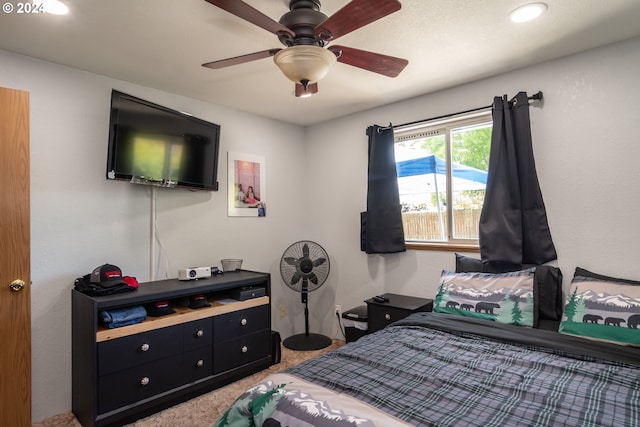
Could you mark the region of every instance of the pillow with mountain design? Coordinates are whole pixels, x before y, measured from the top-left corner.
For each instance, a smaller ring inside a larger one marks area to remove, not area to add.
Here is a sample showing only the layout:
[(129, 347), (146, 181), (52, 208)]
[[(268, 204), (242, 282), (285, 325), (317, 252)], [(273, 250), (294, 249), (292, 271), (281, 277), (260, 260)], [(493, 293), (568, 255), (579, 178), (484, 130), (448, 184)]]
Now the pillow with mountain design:
[(574, 275), (567, 298), (562, 321), (558, 330), (562, 333), (626, 345), (640, 345), (640, 286), (633, 285), (616, 279), (612, 280)]
[(485, 319), (513, 325), (533, 327), (537, 324), (534, 295), (534, 271), (530, 269), (513, 272), (496, 274), (488, 273), (456, 273), (444, 270), (441, 276), (439, 289), (435, 299), (433, 312), (437, 312)]

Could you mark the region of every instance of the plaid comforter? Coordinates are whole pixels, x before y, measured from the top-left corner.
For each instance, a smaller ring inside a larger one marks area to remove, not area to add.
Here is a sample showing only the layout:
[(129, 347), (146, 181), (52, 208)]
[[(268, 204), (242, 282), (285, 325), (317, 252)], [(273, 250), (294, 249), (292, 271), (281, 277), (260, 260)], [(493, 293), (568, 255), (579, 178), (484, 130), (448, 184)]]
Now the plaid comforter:
[[(447, 331), (447, 315), (426, 313), (413, 315), (378, 332), (290, 369), (285, 372), (330, 389), (353, 396), (406, 422), (418, 426), (537, 426), (640, 426), (640, 351), (615, 347), (610, 351), (625, 354), (624, 361), (607, 361), (601, 356), (609, 351), (607, 345), (594, 342), (595, 352), (566, 350), (574, 348), (589, 348), (591, 343), (555, 333), (492, 323), (492, 339), (480, 334), (487, 326), (476, 327), (480, 322), (472, 320), (469, 328), (464, 326), (467, 319), (460, 317), (453, 320), (452, 331)], [(504, 341), (502, 337), (531, 334), (535, 335), (534, 346), (525, 339), (516, 344)]]

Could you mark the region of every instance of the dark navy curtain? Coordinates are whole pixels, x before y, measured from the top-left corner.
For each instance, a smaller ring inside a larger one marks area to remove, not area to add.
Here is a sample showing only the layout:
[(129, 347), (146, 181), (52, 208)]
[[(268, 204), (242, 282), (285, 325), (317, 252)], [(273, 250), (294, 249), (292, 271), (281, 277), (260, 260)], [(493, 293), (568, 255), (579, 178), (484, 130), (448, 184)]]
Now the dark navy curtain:
[(368, 142), (368, 177), (367, 210), (361, 214), (361, 250), (369, 254), (402, 252), (406, 250), (399, 197), (394, 149), (394, 136), (392, 127), (385, 128), (375, 125), (367, 128)]
[(537, 177), (532, 146), (528, 97), (526, 92), (519, 92), (512, 101), (507, 101), (506, 97), (494, 97), (493, 110), (493, 126), (487, 183), (484, 203), (479, 224), (480, 255), (483, 261), (497, 261), (518, 264), (532, 264), (539, 265), (558, 258), (551, 236), (542, 195)]

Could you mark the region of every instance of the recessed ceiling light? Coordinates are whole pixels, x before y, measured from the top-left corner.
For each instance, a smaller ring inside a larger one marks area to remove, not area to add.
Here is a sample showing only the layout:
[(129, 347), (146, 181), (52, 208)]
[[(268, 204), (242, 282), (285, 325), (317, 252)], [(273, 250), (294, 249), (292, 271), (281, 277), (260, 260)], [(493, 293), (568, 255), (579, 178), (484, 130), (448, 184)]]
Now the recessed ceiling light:
[(69, 13), (69, 8), (65, 4), (58, 0), (42, 0), (43, 7), (45, 12), (57, 15), (64, 15)]
[(526, 22), (534, 19), (538, 17), (545, 12), (548, 8), (547, 4), (540, 2), (523, 5), (510, 13), (510, 18), (512, 22), (519, 23)]

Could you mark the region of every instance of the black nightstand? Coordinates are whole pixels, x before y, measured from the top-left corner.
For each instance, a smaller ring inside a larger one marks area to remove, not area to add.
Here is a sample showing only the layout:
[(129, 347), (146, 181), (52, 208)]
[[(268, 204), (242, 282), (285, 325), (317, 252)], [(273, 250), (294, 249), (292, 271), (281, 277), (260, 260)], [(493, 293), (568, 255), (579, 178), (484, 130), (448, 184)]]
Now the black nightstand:
[(373, 298), (365, 301), (368, 309), (368, 334), (384, 328), (391, 323), (406, 317), (415, 312), (423, 312), (432, 311), (433, 305), (433, 300), (429, 299), (389, 293), (381, 295), (388, 299), (388, 302), (376, 302)]

